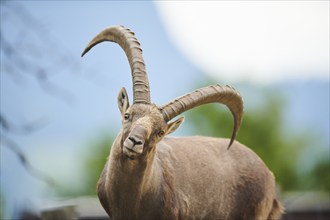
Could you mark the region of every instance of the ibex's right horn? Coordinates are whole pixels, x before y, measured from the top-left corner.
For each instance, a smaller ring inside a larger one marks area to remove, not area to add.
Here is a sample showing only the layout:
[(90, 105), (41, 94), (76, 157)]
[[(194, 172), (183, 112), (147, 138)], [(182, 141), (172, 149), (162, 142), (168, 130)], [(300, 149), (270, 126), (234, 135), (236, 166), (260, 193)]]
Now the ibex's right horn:
[(131, 68), (133, 84), (133, 103), (141, 103), (150, 104), (150, 95), (149, 82), (147, 76), (146, 69), (144, 61), (142, 54), (142, 50), (138, 41), (135, 37), (133, 32), (126, 28), (122, 26), (112, 26), (107, 28), (101, 32), (91, 41), (81, 55), (83, 56), (95, 45), (104, 41), (110, 41), (118, 43), (122, 47), (125, 52), (129, 62)]
[(220, 103), (224, 104), (229, 108), (233, 115), (234, 119), (234, 127), (231, 138), (228, 148), (229, 148), (235, 139), (238, 130), (241, 124), (243, 113), (243, 102), (242, 98), (238, 92), (230, 86), (225, 86), (216, 85), (212, 86), (208, 86), (189, 93), (178, 98), (159, 108), (161, 110), (165, 120), (168, 121), (180, 114), (188, 110), (203, 104), (212, 103)]

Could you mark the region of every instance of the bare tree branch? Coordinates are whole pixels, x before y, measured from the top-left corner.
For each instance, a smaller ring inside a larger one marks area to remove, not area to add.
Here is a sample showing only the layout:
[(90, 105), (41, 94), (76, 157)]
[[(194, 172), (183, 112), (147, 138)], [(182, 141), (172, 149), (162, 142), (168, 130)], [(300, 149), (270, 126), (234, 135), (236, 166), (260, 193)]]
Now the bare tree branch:
[[(36, 178), (46, 183), (48, 186), (53, 187), (57, 186), (56, 182), (50, 177), (41, 171), (37, 169), (33, 166), (31, 164), (21, 149), (16, 142), (11, 139), (6, 135), (5, 134), (1, 134), (1, 140), (4, 144), (0, 146), (5, 146), (12, 151), (13, 151), (18, 158), (21, 164), (26, 170), (27, 172)], [(45, 121), (44, 119), (40, 119), (36, 121), (25, 124), (22, 126), (18, 126), (11, 123), (0, 113), (0, 125), (7, 133), (18, 134), (29, 134), (36, 131), (40, 129), (45, 125)]]
[(47, 122), (46, 118), (40, 118), (32, 122), (27, 123), (20, 126), (14, 124), (8, 121), (8, 119), (0, 113), (0, 126), (6, 131), (15, 134), (29, 134), (41, 129), (42, 128), (47, 124)]
[(49, 186), (52, 188), (53, 188), (59, 185), (49, 176), (43, 172), (35, 168), (30, 162), (27, 158), (24, 153), (18, 145), (17, 143), (5, 136), (1, 135), (1, 141), (3, 142), (3, 146), (5, 146), (12, 151), (13, 151), (18, 158), (23, 167), (25, 168), (27, 172), (36, 178), (44, 182)]
[[(9, 75), (15, 74), (15, 83), (19, 77), (21, 82), (25, 76), (29, 75), (38, 82), (40, 88), (48, 94), (60, 99), (68, 104), (72, 104), (75, 99), (74, 95), (66, 89), (59, 85), (51, 82), (50, 77), (57, 74), (63, 73), (65, 69), (78, 68), (74, 60), (66, 53), (61, 53), (55, 43), (49, 36), (46, 29), (23, 8), (15, 4), (5, 4), (5, 10), (9, 11), (3, 17), (7, 16), (5, 20), (7, 22), (15, 22), (16, 29), (11, 32), (11, 37), (8, 37), (3, 29), (6, 24), (5, 22), (2, 23), (0, 35), (1, 45), (1, 52), (4, 56), (2, 62), (4, 72)], [(31, 38), (38, 44), (35, 45), (31, 44)], [(76, 71), (71, 70), (70, 73), (75, 73)], [(36, 36), (38, 40), (36, 41)]]
[[(55, 77), (61, 74), (74, 74), (79, 77), (80, 66), (76, 59), (55, 40), (50, 35), (46, 25), (36, 19), (21, 5), (17, 2), (11, 2), (1, 1), (1, 17), (0, 36), (1, 70), (0, 74), (6, 74), (15, 84), (27, 86), (31, 79), (36, 82), (40, 89), (47, 94), (67, 104), (71, 105), (75, 103), (76, 98), (72, 92), (61, 84), (55, 81)], [(19, 134), (28, 135), (44, 127), (48, 121), (43, 118), (24, 124), (20, 125), (13, 123), (0, 112), (0, 126), (3, 132), (1, 136), (4, 145), (13, 151), (18, 157), (20, 162), (31, 175), (45, 182), (51, 186), (55, 185), (54, 181), (42, 172), (32, 166), (14, 139), (10, 138), (12, 134)], [(89, 82), (95, 83), (97, 85), (104, 85), (105, 77), (101, 78), (97, 76), (97, 71), (91, 71), (93, 74), (86, 76), (82, 74), (80, 76), (87, 78)], [(25, 94), (23, 90), (20, 93), (23, 97)]]
[[(16, 83), (21, 85), (31, 79), (36, 81), (42, 91), (68, 104), (74, 103), (76, 97), (69, 90), (58, 84), (51, 77), (65, 72), (76, 73), (70, 68), (77, 68), (75, 62), (69, 54), (61, 51), (59, 46), (52, 40), (44, 26), (26, 11), (23, 7), (16, 3), (6, 2), (1, 1), (1, 15), (0, 38), (1, 48), (0, 46), (1, 60), (1, 74), (7, 74)], [(56, 186), (55, 181), (47, 175), (32, 165), (14, 139), (9, 137), (13, 134), (19, 134), (28, 135), (44, 127), (48, 121), (44, 117), (25, 124), (19, 125), (13, 123), (0, 112), (0, 126), (2, 130), (1, 137), (2, 147), (4, 146), (11, 150), (19, 159), (20, 163), (25, 169), (30, 174), (36, 178), (47, 183), (51, 188)], [(20, 94), (24, 96), (24, 90)]]

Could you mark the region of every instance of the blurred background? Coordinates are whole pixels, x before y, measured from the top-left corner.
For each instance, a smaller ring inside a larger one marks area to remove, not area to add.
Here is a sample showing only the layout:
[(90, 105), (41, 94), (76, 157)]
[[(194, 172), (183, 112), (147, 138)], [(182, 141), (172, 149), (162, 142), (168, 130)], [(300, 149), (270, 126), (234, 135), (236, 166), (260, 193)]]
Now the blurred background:
[[(120, 116), (117, 106), (117, 94), (123, 85), (132, 95), (130, 70), (125, 54), (117, 44), (107, 43), (97, 46), (82, 59), (80, 55), (86, 45), (95, 35), (108, 26), (118, 24), (124, 25), (134, 31), (141, 44), (150, 82), (152, 102), (160, 105), (197, 88), (215, 83), (232, 85), (241, 93), (245, 102), (245, 115), (237, 139), (254, 150), (265, 162), (276, 176), (280, 195), (286, 207), (300, 209), (313, 208), (330, 210), (329, 203), (330, 182), (329, 135), (329, 1), (206, 1), (157, 1), (153, 2), (141, 1), (68, 1), (1, 1), (1, 102), (0, 115), (1, 137), (1, 158), (0, 219), (19, 218), (23, 212), (39, 212), (47, 201), (65, 201), (69, 199), (89, 196), (96, 197), (95, 185), (107, 158), (113, 140), (121, 127)], [(210, 104), (184, 113), (186, 117), (185, 124), (173, 135), (203, 135), (229, 138), (233, 122), (229, 111), (223, 106)]]

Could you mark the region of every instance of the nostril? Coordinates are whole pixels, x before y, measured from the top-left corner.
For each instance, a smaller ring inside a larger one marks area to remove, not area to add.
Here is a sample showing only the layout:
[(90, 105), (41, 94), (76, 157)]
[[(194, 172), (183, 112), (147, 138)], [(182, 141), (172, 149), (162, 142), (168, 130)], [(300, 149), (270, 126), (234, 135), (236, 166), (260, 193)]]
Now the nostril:
[(142, 145), (142, 141), (138, 140), (137, 140), (133, 137), (129, 137), (129, 141), (130, 139), (132, 141), (134, 145)]
[(135, 139), (132, 137), (127, 138), (130, 140), (135, 144)]

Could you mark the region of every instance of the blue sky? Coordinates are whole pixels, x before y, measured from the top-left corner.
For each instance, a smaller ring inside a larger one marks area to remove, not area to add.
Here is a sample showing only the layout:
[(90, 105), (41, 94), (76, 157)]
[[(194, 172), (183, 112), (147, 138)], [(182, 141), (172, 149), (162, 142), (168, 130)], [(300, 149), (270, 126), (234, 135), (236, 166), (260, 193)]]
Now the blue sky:
[[(125, 86), (131, 95), (131, 80), (129, 66), (125, 55), (119, 46), (112, 43), (106, 43), (97, 46), (81, 59), (80, 55), (87, 43), (98, 33), (109, 25), (120, 24), (127, 26), (134, 31), (141, 44), (151, 86), (151, 99), (157, 104), (163, 104), (176, 97), (190, 91), (197, 83), (203, 83), (203, 75), (208, 69), (194, 62), (194, 58), (185, 55), (185, 49), (178, 47), (173, 37), (173, 30), (169, 30), (164, 13), (160, 14), (160, 4), (147, 1), (102, 1), (98, 2), (88, 1), (18, 1), (5, 3), (11, 6), (22, 6), (41, 24), (44, 36), (37, 36), (31, 33), (15, 18), (15, 14), (9, 14), (5, 7), (1, 7), (1, 31), (11, 42), (22, 42), (22, 45), (17, 44), (17, 48), (24, 50), (30, 45), (43, 45), (34, 59), (47, 68), (53, 68), (49, 71), (51, 82), (66, 90), (73, 97), (67, 102), (46, 93), (30, 75), (22, 75), (23, 81), (16, 84), (9, 75), (3, 73), (3, 62), (1, 62), (1, 114), (5, 115), (13, 124), (22, 124), (37, 120), (45, 121), (45, 127), (29, 135), (11, 135), (34, 164), (66, 185), (79, 180), (79, 157), (82, 153), (84, 144), (94, 138), (111, 131), (117, 131), (120, 127), (119, 112), (117, 108), (117, 94), (121, 87)], [(290, 111), (286, 117), (290, 118), (295, 127), (315, 125), (319, 127), (323, 138), (329, 131), (329, 89), (328, 74), (327, 76), (308, 81), (295, 78), (285, 84), (285, 91), (291, 91), (289, 101), (298, 97), (298, 101), (289, 103)], [(13, 205), (48, 193), (46, 186), (26, 173), (13, 153), (6, 148), (1, 147), (1, 191), (5, 193), (8, 209), (13, 210)], [(278, 80), (275, 85), (268, 81), (267, 84), (258, 83), (256, 90), (244, 95), (245, 100), (253, 100), (253, 95), (261, 88), (280, 88)], [(220, 84), (232, 83), (237, 84), (243, 83), (224, 76), (218, 78)], [(186, 134), (189, 127), (185, 124), (176, 134)], [(312, 104), (304, 106), (304, 97)], [(328, 135), (324, 140), (329, 143)], [(64, 55), (66, 60), (60, 60)], [(42, 40), (47, 39), (47, 44)], [(317, 108), (321, 109), (313, 112)]]

